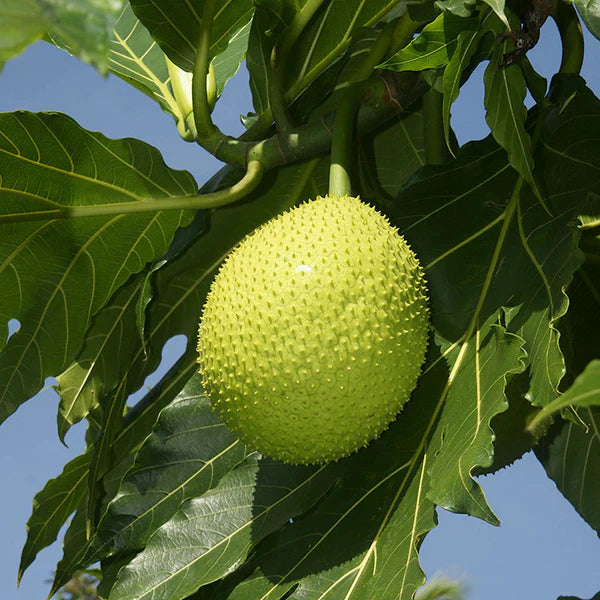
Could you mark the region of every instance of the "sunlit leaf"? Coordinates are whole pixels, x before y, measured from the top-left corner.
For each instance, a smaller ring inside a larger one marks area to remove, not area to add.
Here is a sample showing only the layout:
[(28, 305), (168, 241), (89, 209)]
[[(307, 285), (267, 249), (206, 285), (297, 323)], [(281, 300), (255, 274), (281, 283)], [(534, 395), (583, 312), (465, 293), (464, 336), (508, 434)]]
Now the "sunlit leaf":
[(573, 0), (574, 3), (585, 24), (589, 30), (596, 38), (600, 39), (600, 6), (596, 0)]
[(55, 541), (60, 530), (68, 518), (77, 508), (81, 503), (86, 494), (88, 466), (91, 454), (88, 452), (77, 457), (65, 465), (62, 473), (56, 478), (50, 479), (41, 491), (34, 497), (32, 514), (27, 524), (27, 538), (21, 554), (19, 569), (19, 580), (27, 568), (34, 560), (38, 552)]
[[(137, 405), (127, 412), (123, 420), (123, 425), (120, 431), (112, 441), (111, 449), (114, 455), (120, 459), (103, 478), (103, 485), (106, 495), (103, 504), (105, 505), (116, 495), (123, 477), (132, 464), (136, 455), (135, 451), (142, 443), (151, 431), (161, 410), (170, 403), (196, 370), (196, 360), (186, 361), (184, 356), (167, 373), (164, 377)], [(87, 566), (84, 560), (90, 549), (91, 541), (86, 532), (87, 510), (88, 502), (85, 498), (80, 505), (68, 529), (63, 546), (63, 557), (57, 567), (51, 593), (55, 592), (69, 580), (73, 572)], [(87, 480), (84, 485), (88, 490)], [(89, 478), (89, 464), (87, 476)]]
[(581, 375), (579, 375), (571, 387), (555, 400), (549, 404), (545, 406), (531, 423), (529, 427), (533, 428), (542, 421), (557, 412), (569, 407), (576, 409), (585, 408), (600, 406), (600, 360), (594, 360), (588, 366)]
[(498, 47), (484, 74), (485, 94), (486, 120), (497, 142), (507, 151), (510, 163), (531, 186), (536, 190), (536, 184), (533, 173), (534, 165), (530, 136), (525, 127), (525, 121), (527, 117), (527, 110), (524, 104), (527, 89), (523, 73), (518, 64), (501, 67), (502, 53)]
[(70, 427), (88, 415), (99, 403), (104, 394), (112, 389), (116, 382), (119, 366), (126, 363), (130, 357), (126, 340), (135, 339), (136, 331), (135, 308), (144, 282), (144, 278), (136, 278), (121, 288), (109, 304), (94, 317), (92, 324), (85, 337), (86, 343), (72, 364), (57, 377), (60, 399), (58, 417), (58, 435), (64, 442), (64, 437)]
[(214, 57), (211, 63), (214, 69), (217, 88), (217, 95), (220, 96), (228, 80), (236, 74), (242, 62), (246, 56), (249, 36), (250, 32), (251, 22), (249, 22), (241, 28), (230, 38), (228, 46), (221, 52)]
[(475, 32), (478, 24), (477, 18), (468, 19), (457, 17), (450, 13), (442, 13), (431, 23), (425, 26), (410, 44), (396, 53), (380, 66), (382, 68), (399, 71), (407, 70), (414, 71), (444, 67), (450, 62), (457, 48), (460, 37), (464, 38), (465, 34)]
[(172, 519), (155, 532), (143, 552), (119, 573), (117, 582), (111, 592), (110, 598), (116, 600), (184, 598), (203, 585), (219, 579), (244, 560), (253, 546), (270, 533), (278, 529), (298, 514), (302, 514), (322, 496), (335, 481), (331, 476), (337, 467), (303, 467), (286, 465), (266, 459), (259, 461), (251, 457), (243, 464), (226, 475), (216, 488), (185, 503)]
[[(4, 420), (22, 403), (40, 389), (45, 377), (58, 374), (73, 360), (92, 317), (127, 278), (164, 253), (176, 229), (190, 218), (182, 210), (145, 214), (121, 214), (69, 220), (52, 219), (36, 222), (0, 223), (0, 283), (5, 291), (5, 299), (0, 316), (0, 329), (12, 318), (19, 319), (21, 327), (10, 339), (0, 354), (0, 420)], [(0, 170), (2, 174), (0, 193), (2, 215), (33, 211), (56, 210), (63, 206), (79, 207), (130, 202), (143, 203), (146, 199), (195, 194), (196, 186), (190, 174), (169, 170), (155, 149), (136, 140), (113, 140), (81, 128), (71, 119), (61, 114), (17, 112), (0, 115)]]
[(510, 29), (510, 25), (508, 21), (507, 17), (505, 13), (505, 0), (483, 0), (496, 14), (501, 21), (505, 25), (506, 29)]
[(109, 65), (111, 72), (120, 77), (158, 102), (163, 109), (179, 119), (183, 117), (173, 95), (169, 82), (169, 75), (165, 56), (160, 47), (153, 39), (145, 27), (140, 23), (127, 2), (119, 16), (112, 33), (109, 56)]
[(45, 31), (45, 24), (36, 0), (0, 0), (0, 69), (7, 60), (19, 53), (31, 43), (39, 39)]
[(71, 2), (67, 0), (0, 0), (0, 67), (7, 60), (21, 51), (29, 44), (43, 37), (48, 37), (53, 43), (97, 67), (101, 73), (106, 73), (108, 46), (112, 27), (123, 4), (123, 0), (81, 0), (77, 2)]
[(247, 450), (218, 420), (203, 393), (198, 377), (193, 377), (171, 405), (164, 409), (152, 434), (138, 453), (134, 464), (121, 483), (118, 493), (110, 503), (96, 531), (96, 538), (92, 543), (92, 551), (101, 557), (117, 554), (127, 554), (142, 549), (154, 531), (173, 516), (183, 501), (202, 494), (217, 485), (222, 476), (237, 466), (248, 454)]
[[(177, 103), (170, 80), (166, 57), (158, 43), (154, 40), (147, 29), (140, 22), (134, 13), (129, 3), (126, 3), (113, 29), (110, 43), (109, 66), (111, 71), (158, 102), (163, 110), (172, 114), (178, 121), (185, 120), (184, 108)], [(245, 56), (250, 25), (249, 22), (233, 34), (227, 46), (212, 60), (217, 86), (217, 94), (220, 95), (226, 83), (236, 72)]]

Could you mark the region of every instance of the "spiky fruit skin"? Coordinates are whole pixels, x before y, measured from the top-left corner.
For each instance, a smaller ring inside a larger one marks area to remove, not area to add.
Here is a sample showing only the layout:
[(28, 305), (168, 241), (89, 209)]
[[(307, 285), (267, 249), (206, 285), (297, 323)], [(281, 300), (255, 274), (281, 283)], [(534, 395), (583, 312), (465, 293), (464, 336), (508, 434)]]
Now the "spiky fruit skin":
[(428, 313), (423, 273), (413, 252), (384, 216), (354, 197), (324, 197), (305, 203), (273, 219), (244, 239), (225, 261), (211, 287), (202, 316), (198, 344), (200, 370), (207, 395), (225, 424), (254, 450), (289, 463), (321, 463), (345, 457), (380, 435), (407, 401), (417, 381), (427, 347)]

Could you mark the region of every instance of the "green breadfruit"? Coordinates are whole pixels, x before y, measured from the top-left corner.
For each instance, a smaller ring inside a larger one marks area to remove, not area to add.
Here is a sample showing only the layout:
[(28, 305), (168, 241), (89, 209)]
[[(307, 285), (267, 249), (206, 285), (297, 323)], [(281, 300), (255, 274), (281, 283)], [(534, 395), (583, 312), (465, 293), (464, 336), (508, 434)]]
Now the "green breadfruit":
[(354, 197), (324, 197), (304, 204), (268, 222), (242, 241), (226, 259), (212, 285), (202, 316), (198, 344), (200, 370), (208, 398), (226, 425), (250, 447), (276, 459), (292, 463), (316, 463), (339, 459), (362, 447), (382, 433), (406, 403), (418, 379), (427, 344), (428, 314), (423, 274), (416, 257), (394, 227), (374, 209)]

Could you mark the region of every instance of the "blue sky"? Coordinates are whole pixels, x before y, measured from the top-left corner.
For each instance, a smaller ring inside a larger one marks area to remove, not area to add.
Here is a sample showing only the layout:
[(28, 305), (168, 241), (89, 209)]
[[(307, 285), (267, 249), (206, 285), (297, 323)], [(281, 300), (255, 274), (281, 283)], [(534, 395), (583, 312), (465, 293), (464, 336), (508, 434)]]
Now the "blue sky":
[[(514, 597), (530, 600), (553, 600), (561, 594), (589, 598), (600, 590), (600, 541), (593, 530), (584, 523), (547, 478), (535, 458), (528, 456), (512, 467), (480, 480), (490, 503), (503, 524), (498, 529), (472, 518), (440, 511), (440, 524), (424, 541), (420, 559), (429, 576), (439, 572), (465, 579), (471, 599), (498, 600)], [(7, 64), (0, 76), (0, 110), (57, 110), (71, 115), (85, 128), (98, 130), (111, 137), (136, 137), (159, 147), (169, 166), (187, 169), (202, 183), (220, 164), (201, 149), (180, 140), (171, 117), (141, 93), (116, 78), (101, 78), (95, 70), (49, 45), (39, 42)], [(55, 433), (57, 395), (46, 389), (26, 404), (0, 428), (0, 470), (4, 484), (0, 502), (2, 525), (0, 540), (0, 599), (33, 600), (46, 598), (49, 578), (61, 554), (59, 543), (42, 552), (27, 572), (18, 591), (15, 586), (19, 555), (25, 538), (25, 524), (31, 512), (31, 501), (48, 479), (59, 474), (65, 462), (81, 452), (83, 428), (77, 428), (68, 437), (69, 449), (61, 445)], [(481, 73), (476, 73), (453, 109), (453, 123), (462, 141), (484, 137), (487, 133), (483, 115)], [(234, 135), (242, 130), (238, 115), (252, 109), (244, 71), (227, 86), (223, 99), (217, 105), (215, 117), (225, 131)], [(560, 61), (553, 24), (549, 23), (543, 30), (544, 43), (533, 52), (532, 61), (541, 72), (548, 75), (555, 71)], [(587, 37), (589, 47), (583, 73), (589, 84), (600, 96), (600, 42)], [(165, 362), (173, 363), (182, 344), (175, 340), (164, 351)]]

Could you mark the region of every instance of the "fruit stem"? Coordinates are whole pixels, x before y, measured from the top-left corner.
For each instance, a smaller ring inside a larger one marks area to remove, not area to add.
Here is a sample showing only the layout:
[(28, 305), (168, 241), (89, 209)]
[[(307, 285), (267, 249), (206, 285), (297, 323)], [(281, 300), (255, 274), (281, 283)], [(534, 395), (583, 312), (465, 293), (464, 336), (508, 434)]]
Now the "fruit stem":
[(259, 185), (263, 172), (262, 164), (257, 161), (250, 161), (246, 173), (239, 182), (227, 189), (212, 193), (196, 195), (146, 199), (130, 202), (80, 206), (59, 206), (55, 209), (0, 215), (0, 224), (27, 221), (40, 221), (126, 214), (153, 213), (169, 210), (204, 209), (216, 208), (230, 204), (251, 193)]
[(561, 38), (562, 50), (562, 57), (559, 69), (559, 73), (579, 74), (583, 63), (584, 53), (584, 40), (581, 25), (575, 9), (572, 4), (568, 4), (560, 0), (556, 0), (554, 9), (551, 14), (557, 26)]
[(403, 17), (387, 24), (382, 30), (370, 51), (358, 67), (350, 81), (346, 84), (347, 88), (336, 112), (331, 149), (331, 160), (329, 178), (329, 196), (343, 196), (352, 194), (350, 171), (352, 164), (352, 142), (358, 110), (363, 96), (366, 82), (371, 76), (376, 67), (381, 63), (392, 44), (407, 43), (411, 39), (417, 24), (412, 22), (407, 12)]
[(426, 164), (443, 164), (447, 162), (448, 158), (447, 146), (445, 142), (442, 107), (443, 101), (443, 95), (432, 87), (425, 94), (423, 98), (423, 127), (425, 158)]
[(352, 141), (357, 112), (360, 103), (362, 86), (356, 84), (347, 90), (336, 112), (331, 150), (331, 161), (329, 175), (329, 196), (344, 196), (352, 194), (350, 171), (352, 163)]

